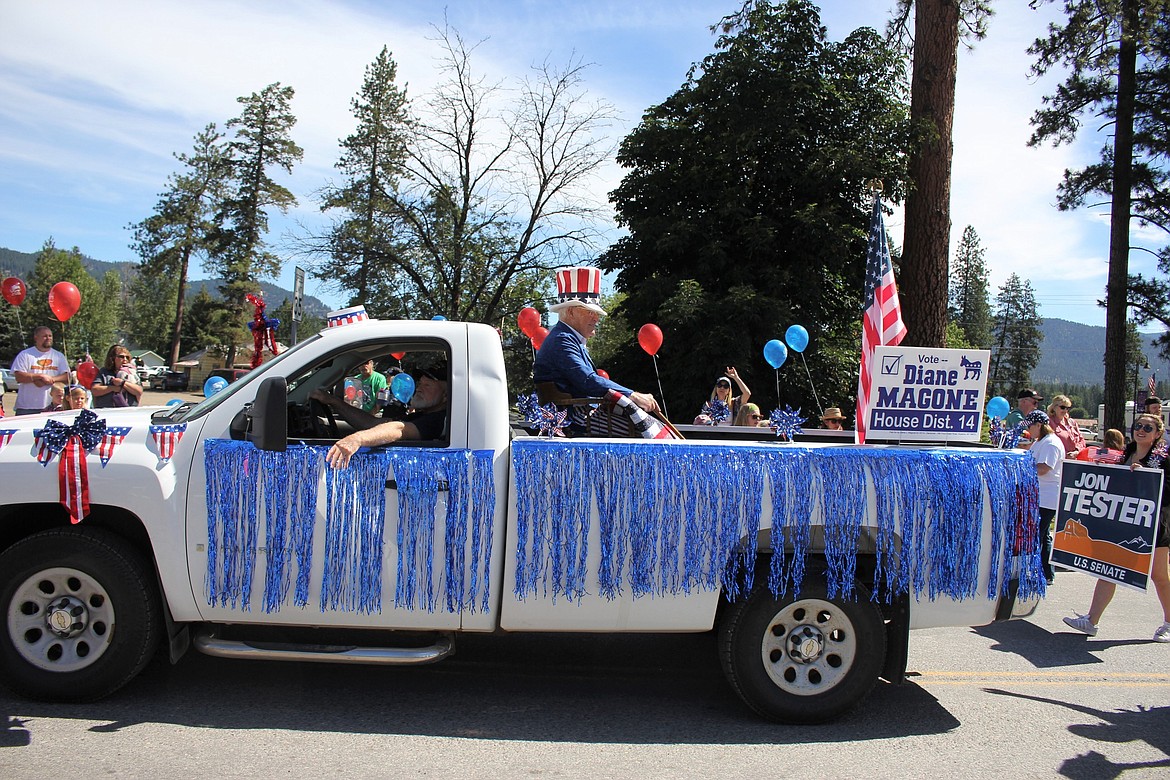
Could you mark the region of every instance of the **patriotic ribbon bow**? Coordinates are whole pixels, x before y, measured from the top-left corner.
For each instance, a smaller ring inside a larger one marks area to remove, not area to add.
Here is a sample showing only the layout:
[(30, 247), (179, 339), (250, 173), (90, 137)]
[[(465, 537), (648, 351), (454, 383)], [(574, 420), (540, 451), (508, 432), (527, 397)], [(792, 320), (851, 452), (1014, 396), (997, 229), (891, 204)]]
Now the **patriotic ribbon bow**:
[(58, 473), (59, 477), (60, 502), (69, 512), (73, 524), (79, 523), (89, 512), (89, 490), (86, 454), (101, 443), (106, 427), (106, 422), (89, 409), (82, 409), (71, 426), (50, 418), (40, 433), (41, 446), (53, 455), (59, 455)]

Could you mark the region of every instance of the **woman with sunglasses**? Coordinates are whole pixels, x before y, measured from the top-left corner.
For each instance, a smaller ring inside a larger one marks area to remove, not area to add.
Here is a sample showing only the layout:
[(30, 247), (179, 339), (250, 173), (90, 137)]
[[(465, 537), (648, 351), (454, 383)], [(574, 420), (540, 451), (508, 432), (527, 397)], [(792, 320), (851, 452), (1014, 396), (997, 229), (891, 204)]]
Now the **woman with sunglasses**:
[[(736, 420), (743, 405), (747, 403), (751, 395), (751, 391), (739, 376), (734, 366), (728, 366), (725, 370), (725, 376), (721, 376), (716, 382), (710, 395), (709, 402), (720, 401), (727, 405), (730, 413), (726, 420), (716, 424), (725, 425), (730, 425)], [(737, 396), (732, 396), (731, 385), (732, 379), (736, 383), (741, 394)]]
[(95, 408), (106, 408), (138, 406), (143, 390), (142, 386), (138, 382), (132, 356), (126, 348), (119, 345), (113, 345), (109, 349), (104, 363), (92, 385), (93, 404)]
[(1066, 395), (1055, 395), (1047, 411), (1053, 431), (1064, 445), (1066, 456), (1075, 458), (1079, 452), (1085, 448), (1086, 440), (1075, 420), (1070, 417), (1071, 401)]
[[(1170, 462), (1166, 446), (1162, 441), (1164, 425), (1160, 416), (1142, 414), (1136, 418), (1133, 429), (1133, 439), (1125, 449), (1125, 463), (1132, 468), (1161, 468), (1163, 472), (1163, 486), (1160, 517), (1155, 540), (1154, 561), (1151, 576), (1163, 613), (1163, 623), (1154, 632), (1153, 638), (1155, 642), (1170, 643), (1170, 522), (1170, 474), (1165, 473)], [(1063, 618), (1067, 625), (1090, 636), (1096, 636), (1100, 619), (1116, 590), (1116, 584), (1099, 579), (1095, 585), (1089, 612), (1074, 618)]]
[(735, 417), (733, 424), (737, 426), (764, 427), (768, 424), (767, 420), (762, 414), (758, 405), (751, 403), (743, 403)]

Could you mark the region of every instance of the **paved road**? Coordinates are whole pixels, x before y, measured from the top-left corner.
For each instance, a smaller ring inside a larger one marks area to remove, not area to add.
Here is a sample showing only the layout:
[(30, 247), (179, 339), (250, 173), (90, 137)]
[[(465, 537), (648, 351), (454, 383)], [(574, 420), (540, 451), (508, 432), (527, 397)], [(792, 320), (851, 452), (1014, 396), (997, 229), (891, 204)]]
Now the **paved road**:
[(173, 777), (450, 777), (730, 778), (979, 777), (1165, 778), (1170, 775), (1170, 646), (1149, 642), (1158, 616), (1154, 597), (1121, 592), (1096, 639), (1066, 631), (1059, 617), (1087, 603), (1092, 581), (1080, 574), (1060, 574), (1052, 596), (1033, 619), (978, 629), (930, 629), (912, 635), (911, 682), (898, 687), (882, 684), (860, 708), (836, 723), (815, 727), (783, 727), (759, 721), (742, 706), (721, 678), (712, 635), (651, 637), (515, 636), (461, 640), (457, 657), (429, 668), (397, 669), (229, 661), (190, 654), (174, 668), (159, 662), (120, 693), (95, 705), (67, 706), (31, 703), (0, 693), (0, 776), (12, 780), (62, 776)]

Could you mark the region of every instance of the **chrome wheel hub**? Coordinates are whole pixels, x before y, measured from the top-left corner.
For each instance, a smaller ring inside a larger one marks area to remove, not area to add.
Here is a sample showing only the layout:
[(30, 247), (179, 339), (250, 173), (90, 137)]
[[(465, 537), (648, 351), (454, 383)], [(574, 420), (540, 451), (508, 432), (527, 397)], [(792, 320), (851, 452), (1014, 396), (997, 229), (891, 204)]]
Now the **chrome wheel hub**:
[(776, 686), (792, 695), (809, 696), (823, 694), (843, 681), (853, 667), (858, 654), (858, 641), (853, 623), (839, 605), (822, 599), (803, 599), (784, 606), (770, 620), (761, 639), (761, 657), (766, 673)]
[(43, 570), (32, 575), (19, 585), (7, 606), (6, 627), (15, 650), (30, 664), (42, 670), (56, 672), (73, 672), (90, 666), (109, 649), (114, 634), (115, 616), (113, 604), (103, 586), (90, 574), (73, 568), (60, 567)]

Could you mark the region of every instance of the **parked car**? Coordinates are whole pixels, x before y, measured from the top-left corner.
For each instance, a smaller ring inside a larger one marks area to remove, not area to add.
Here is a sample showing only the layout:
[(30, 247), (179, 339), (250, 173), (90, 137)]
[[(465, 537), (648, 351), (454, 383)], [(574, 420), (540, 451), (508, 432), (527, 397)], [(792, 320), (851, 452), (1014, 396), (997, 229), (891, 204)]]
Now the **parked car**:
[(6, 392), (9, 390), (17, 390), (17, 382), (13, 373), (9, 368), (0, 368), (0, 393)]
[(189, 379), (187, 372), (167, 371), (162, 380), (162, 389), (165, 391), (188, 391)]
[(138, 376), (144, 388), (162, 388), (163, 386), (165, 377), (169, 369), (165, 366), (140, 366), (138, 369)]

